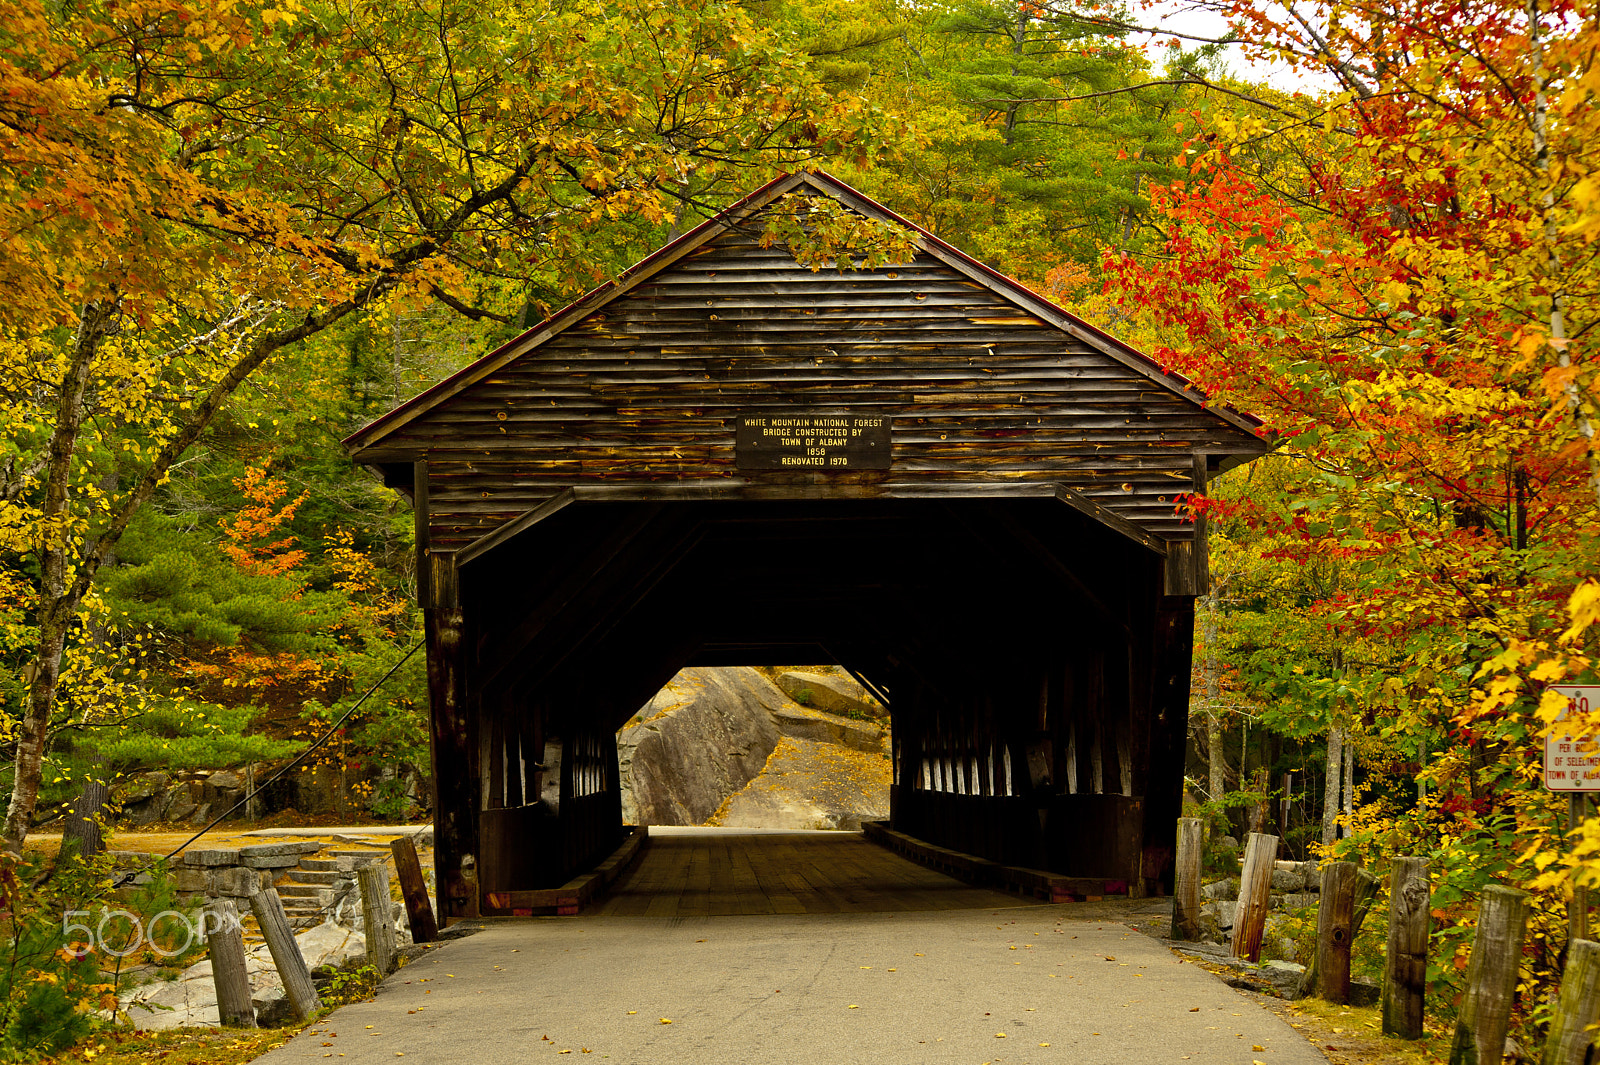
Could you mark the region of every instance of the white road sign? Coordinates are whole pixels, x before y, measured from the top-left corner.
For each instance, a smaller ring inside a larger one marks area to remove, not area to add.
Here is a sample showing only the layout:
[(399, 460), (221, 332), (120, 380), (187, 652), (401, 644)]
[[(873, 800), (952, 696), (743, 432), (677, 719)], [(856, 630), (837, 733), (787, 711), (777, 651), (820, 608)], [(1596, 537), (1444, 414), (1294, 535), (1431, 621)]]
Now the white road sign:
[(1553, 791), (1600, 792), (1600, 735), (1573, 736), (1560, 731), (1561, 722), (1571, 716), (1585, 714), (1592, 708), (1600, 708), (1600, 686), (1584, 686), (1562, 685), (1554, 688), (1570, 699), (1568, 710), (1557, 719), (1557, 730), (1547, 737), (1545, 746), (1544, 777), (1546, 788)]

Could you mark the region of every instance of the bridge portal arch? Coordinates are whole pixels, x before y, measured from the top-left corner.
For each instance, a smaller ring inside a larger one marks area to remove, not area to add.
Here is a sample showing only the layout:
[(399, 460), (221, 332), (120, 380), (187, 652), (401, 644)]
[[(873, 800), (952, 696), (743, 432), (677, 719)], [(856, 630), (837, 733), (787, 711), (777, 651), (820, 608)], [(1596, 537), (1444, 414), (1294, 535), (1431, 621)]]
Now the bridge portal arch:
[[(1205, 538), (1182, 504), (1219, 470), (1267, 451), (1255, 420), (1215, 405), (1143, 356), (820, 172), (782, 176), (497, 351), (351, 436), (350, 452), (414, 499), (421, 598), (427, 622), (439, 898), (445, 919), (493, 911), (519, 890), (554, 885), (611, 849), (621, 834), (614, 732), (682, 666), (828, 660), (845, 666), (885, 694), (893, 721), (893, 826), (930, 842), (1014, 864), (1127, 881), (1135, 892), (1168, 883), (1175, 821), (1180, 811), (1194, 597), (1206, 588)], [(874, 219), (912, 230), (914, 261), (870, 271), (812, 272), (760, 239), (764, 213), (795, 197), (825, 196)]]

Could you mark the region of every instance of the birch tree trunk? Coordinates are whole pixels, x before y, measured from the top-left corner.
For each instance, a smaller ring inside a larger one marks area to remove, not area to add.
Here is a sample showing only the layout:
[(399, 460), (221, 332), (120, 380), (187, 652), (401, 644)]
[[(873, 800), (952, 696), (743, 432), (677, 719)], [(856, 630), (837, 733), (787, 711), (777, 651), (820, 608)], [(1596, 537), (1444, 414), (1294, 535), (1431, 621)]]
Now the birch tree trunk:
[(55, 705), (66, 635), (82, 597), (70, 563), (70, 485), (73, 460), (85, 414), (85, 399), (94, 360), (103, 340), (111, 333), (121, 304), (115, 297), (85, 305), (60, 388), (56, 425), (48, 444), (39, 525), (43, 532), (39, 555), (38, 639), (35, 658), (23, 671), (29, 689), (26, 713), (18, 726), (12, 790), (4, 828), (5, 850), (20, 854), (37, 800), (51, 716)]
[(1344, 750), (1343, 755), (1342, 790), (1343, 794), (1342, 811), (1345, 816), (1345, 822), (1340, 832), (1340, 837), (1347, 837), (1350, 833), (1349, 818), (1353, 814), (1354, 806), (1353, 770), (1354, 764), (1354, 751), (1351, 745), (1348, 729), (1344, 729), (1342, 737)]
[[(280, 349), (316, 334), (394, 289), (398, 275), (390, 274), (377, 280), (360, 294), (258, 338), (235, 359), (188, 412), (180, 427), (166, 440), (92, 536), (73, 529), (72, 473), (80, 433), (89, 409), (86, 400), (94, 362), (102, 341), (113, 333), (121, 308), (119, 296), (84, 305), (67, 368), (60, 382), (56, 425), (50, 439), (41, 478), (43, 494), (37, 526), (41, 531), (36, 549), (39, 566), (36, 657), (23, 672), (29, 688), (27, 711), (18, 727), (12, 791), (4, 825), (4, 849), (19, 854), (29, 831), (36, 804), (52, 716), (57, 700), (66, 638), (79, 607), (92, 588), (96, 574), (142, 506), (153, 497), (174, 464), (203, 433), (217, 413), (247, 377)], [(247, 331), (265, 321), (279, 306), (252, 302), (217, 329)]]
[(1337, 824), (1343, 775), (1344, 732), (1339, 725), (1330, 725), (1327, 742), (1327, 754), (1322, 831), (1322, 844), (1331, 844), (1336, 838)]

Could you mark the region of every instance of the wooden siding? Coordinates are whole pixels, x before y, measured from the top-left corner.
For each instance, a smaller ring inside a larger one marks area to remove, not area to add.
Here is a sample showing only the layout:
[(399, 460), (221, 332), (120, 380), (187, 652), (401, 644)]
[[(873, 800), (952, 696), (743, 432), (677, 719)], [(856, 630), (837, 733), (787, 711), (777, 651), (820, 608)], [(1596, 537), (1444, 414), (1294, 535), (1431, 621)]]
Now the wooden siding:
[[(357, 457), (369, 463), (428, 458), (431, 548), (456, 550), (573, 485), (654, 482), (728, 485), (1061, 482), (1158, 537), (1188, 541), (1194, 529), (1177, 510), (1178, 497), (1194, 488), (1194, 453), (1260, 452), (1266, 445), (1213, 413), (1039, 318), (926, 253), (908, 265), (844, 274), (803, 269), (781, 248), (763, 249), (746, 233), (730, 231), (394, 432)], [(738, 415), (785, 412), (879, 414), (893, 418), (893, 469), (833, 473), (736, 470), (733, 431)]]

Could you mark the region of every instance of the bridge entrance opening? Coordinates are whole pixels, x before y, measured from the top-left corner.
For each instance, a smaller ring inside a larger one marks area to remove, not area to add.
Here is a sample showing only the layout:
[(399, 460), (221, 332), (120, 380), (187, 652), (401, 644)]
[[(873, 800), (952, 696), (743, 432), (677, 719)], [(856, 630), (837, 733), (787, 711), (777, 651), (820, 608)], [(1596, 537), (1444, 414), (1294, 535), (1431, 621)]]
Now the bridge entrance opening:
[[(1117, 883), (1134, 895), (1167, 888), (1181, 795), (1194, 598), (1206, 588), (1203, 528), (1185, 505), (1217, 470), (1267, 450), (1250, 418), (1215, 406), (1141, 355), (825, 176), (811, 173), (782, 177), (513, 342), (352, 436), (352, 452), (414, 498), (421, 600), (427, 617), (439, 902), (446, 919), (517, 910), (518, 893), (558, 884), (613, 852), (624, 833), (616, 735), (680, 670), (784, 662), (834, 662), (882, 694), (891, 724), (888, 826), (900, 837), (1006, 864)], [(794, 198), (827, 197), (873, 221), (911, 228), (918, 251), (913, 262), (881, 269), (815, 273), (760, 237), (763, 216)]]

